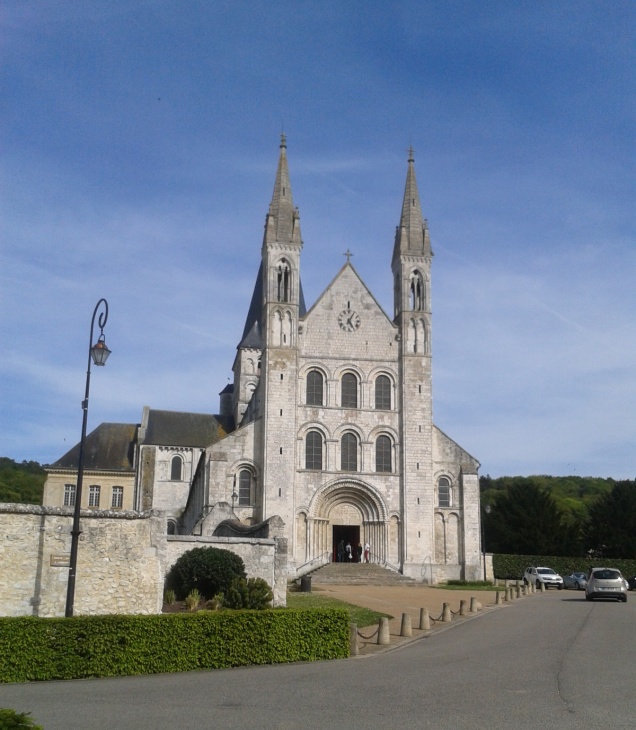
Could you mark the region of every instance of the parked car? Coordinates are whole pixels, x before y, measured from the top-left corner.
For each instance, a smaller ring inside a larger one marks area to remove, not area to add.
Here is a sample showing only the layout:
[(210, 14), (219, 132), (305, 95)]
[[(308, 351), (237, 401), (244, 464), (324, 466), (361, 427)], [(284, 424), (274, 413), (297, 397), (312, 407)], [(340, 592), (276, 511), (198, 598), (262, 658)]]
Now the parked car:
[(627, 579), (629, 590), (636, 590), (636, 575)]
[(587, 580), (586, 577), (586, 573), (582, 572), (575, 572), (568, 575), (563, 578), (564, 588), (568, 589), (583, 590), (585, 589)]
[(533, 583), (539, 589), (543, 583), (546, 588), (555, 587), (561, 590), (563, 587), (563, 578), (552, 569), (547, 567), (534, 567), (530, 566), (525, 570), (523, 580), (526, 585)]
[(587, 578), (586, 593), (586, 600), (592, 600), (598, 598), (611, 598), (625, 602), (627, 601), (627, 584), (620, 571), (614, 568), (592, 568)]

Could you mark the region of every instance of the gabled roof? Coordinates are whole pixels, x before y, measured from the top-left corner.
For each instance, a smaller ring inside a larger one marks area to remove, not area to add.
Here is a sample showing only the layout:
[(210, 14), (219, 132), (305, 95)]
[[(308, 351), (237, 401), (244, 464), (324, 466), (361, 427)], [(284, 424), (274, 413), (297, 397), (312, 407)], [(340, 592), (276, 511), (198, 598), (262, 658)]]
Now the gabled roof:
[(383, 313), (389, 323), (393, 326), (395, 325), (390, 319), (380, 304), (360, 276), (352, 264), (348, 260), (341, 268), (332, 280), (314, 303), (306, 314), (309, 315), (314, 311), (324, 297), (326, 297), (329, 291), (343, 274), (349, 269), (357, 279), (371, 299), (376, 305), (379, 311)]
[(146, 428), (142, 443), (146, 445), (194, 447), (205, 448), (223, 438), (232, 429), (231, 418), (207, 414), (149, 409)]
[[(102, 423), (86, 437), (84, 456), (84, 468), (88, 470), (103, 471), (134, 471), (134, 452), (137, 439), (138, 424)], [(80, 444), (78, 443), (56, 462), (49, 466), (53, 469), (78, 469)]]

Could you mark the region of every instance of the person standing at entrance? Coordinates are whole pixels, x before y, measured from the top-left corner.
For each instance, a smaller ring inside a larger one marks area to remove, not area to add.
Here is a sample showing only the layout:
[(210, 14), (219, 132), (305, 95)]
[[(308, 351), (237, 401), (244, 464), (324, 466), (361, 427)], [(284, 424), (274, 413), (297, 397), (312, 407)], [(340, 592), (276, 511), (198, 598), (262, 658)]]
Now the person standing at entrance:
[(351, 561), (353, 557), (352, 552), (352, 550), (350, 542), (348, 542), (345, 549), (346, 551), (348, 561)]
[(366, 541), (364, 547), (364, 562), (369, 564), (370, 560), (370, 545), (368, 541)]
[(337, 562), (343, 562), (344, 560), (345, 548), (343, 539), (339, 541), (337, 548)]
[(361, 543), (358, 543), (358, 544), (356, 548), (356, 562), (360, 563), (362, 562), (362, 558), (363, 550)]

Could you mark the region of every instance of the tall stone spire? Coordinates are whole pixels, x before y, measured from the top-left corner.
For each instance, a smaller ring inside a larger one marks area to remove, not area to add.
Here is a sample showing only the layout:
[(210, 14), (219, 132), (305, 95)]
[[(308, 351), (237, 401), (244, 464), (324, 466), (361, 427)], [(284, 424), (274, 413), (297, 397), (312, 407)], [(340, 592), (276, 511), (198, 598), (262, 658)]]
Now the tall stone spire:
[(285, 134), (281, 134), (280, 153), (273, 194), (266, 220), (264, 245), (276, 243), (294, 244), (302, 246), (298, 208), (294, 208), (286, 151), (287, 147)]
[(432, 256), (427, 220), (423, 219), (416, 178), (414, 164), (414, 151), (412, 147), (409, 148), (408, 168), (400, 222), (396, 232), (393, 259), (402, 255)]

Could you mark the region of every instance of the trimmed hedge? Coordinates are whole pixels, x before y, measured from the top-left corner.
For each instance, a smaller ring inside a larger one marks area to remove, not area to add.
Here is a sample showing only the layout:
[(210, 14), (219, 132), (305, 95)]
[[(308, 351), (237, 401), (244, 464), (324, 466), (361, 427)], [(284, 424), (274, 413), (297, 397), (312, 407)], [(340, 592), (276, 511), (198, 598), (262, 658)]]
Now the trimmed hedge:
[(586, 572), (593, 567), (610, 567), (619, 569), (625, 578), (636, 575), (636, 560), (578, 557), (566, 557), (522, 555), (493, 554), (493, 566), (495, 578), (500, 579), (506, 579), (521, 580), (526, 568), (530, 566), (546, 566), (552, 568), (562, 576), (578, 571)]
[(0, 682), (12, 682), (163, 673), (262, 664), (342, 658), (349, 656), (349, 617), (347, 611), (339, 609), (290, 610), (264, 611), (200, 612), (195, 614), (173, 614), (142, 616), (95, 616), (64, 618), (13, 617), (0, 619)]

